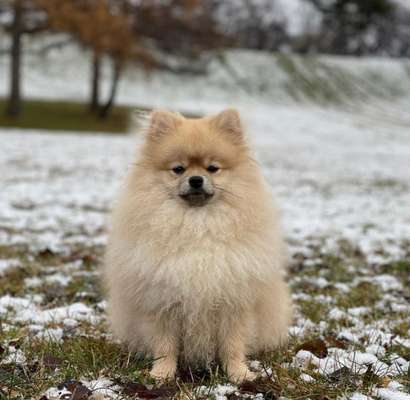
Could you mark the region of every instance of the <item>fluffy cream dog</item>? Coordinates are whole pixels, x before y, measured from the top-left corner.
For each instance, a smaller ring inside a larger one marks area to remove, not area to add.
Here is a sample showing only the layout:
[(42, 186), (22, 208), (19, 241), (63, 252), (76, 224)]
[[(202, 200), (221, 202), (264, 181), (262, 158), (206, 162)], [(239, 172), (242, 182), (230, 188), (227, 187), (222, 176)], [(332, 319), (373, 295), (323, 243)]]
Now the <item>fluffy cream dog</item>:
[(239, 381), (255, 377), (246, 364), (246, 354), (272, 349), (286, 340), (291, 313), (291, 306), (288, 288), (283, 278), (286, 253), (278, 222), (278, 215), (271, 201), (269, 191), (257, 164), (252, 157), (246, 142), (238, 113), (234, 110), (227, 110), (215, 116), (199, 119), (187, 119), (178, 114), (165, 111), (154, 111), (136, 162), (131, 170), (114, 211), (106, 261), (105, 280), (109, 294), (109, 314), (113, 332), (134, 350), (150, 354), (155, 359), (150, 375), (159, 379), (172, 378), (176, 373), (178, 358), (190, 363), (205, 363), (218, 358), (231, 381)]

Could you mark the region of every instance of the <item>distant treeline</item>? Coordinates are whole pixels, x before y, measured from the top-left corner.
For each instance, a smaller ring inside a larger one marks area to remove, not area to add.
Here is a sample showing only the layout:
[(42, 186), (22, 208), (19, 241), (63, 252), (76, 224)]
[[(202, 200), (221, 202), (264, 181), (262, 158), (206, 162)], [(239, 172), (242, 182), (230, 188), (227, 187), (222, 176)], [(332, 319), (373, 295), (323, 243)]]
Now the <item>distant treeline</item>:
[[(90, 92), (88, 102), (89, 111), (102, 118), (109, 114), (114, 104), (119, 81), (126, 66), (132, 63), (148, 70), (165, 69), (178, 74), (199, 74), (205, 72), (210, 59), (224, 48), (248, 48), (283, 52), (339, 54), (344, 55), (365, 55), (372, 54), (405, 57), (410, 56), (410, 8), (397, 0), (0, 0), (0, 34), (6, 33), (10, 47), (0, 54), (10, 57), (9, 91), (7, 111), (8, 116), (18, 117), (22, 113), (23, 103), (20, 87), (23, 76), (24, 36), (46, 33), (50, 36), (56, 33), (64, 33), (68, 43), (74, 41), (90, 51)], [(112, 70), (111, 87), (107, 100), (100, 97), (102, 62), (110, 62)], [(56, 35), (55, 46), (62, 46), (61, 35)]]
[(301, 53), (311, 52), (345, 55), (380, 55), (398, 57), (410, 57), (410, 0), (228, 0), (223, 2), (216, 0), (214, 8), (219, 14), (220, 27), (226, 30), (238, 47), (242, 47), (269, 50), (283, 50)]
[[(90, 80), (89, 111), (102, 118), (108, 116), (114, 104), (119, 81), (126, 66), (132, 63), (140, 66), (146, 70), (164, 69), (177, 73), (197, 73), (201, 70), (199, 61), (205, 52), (227, 46), (229, 39), (224, 37), (223, 33), (217, 30), (210, 2), (195, 0), (137, 0), (0, 0), (0, 34), (5, 33), (8, 37), (9, 48), (1, 53), (10, 58), (9, 91), (6, 112), (8, 116), (18, 118), (24, 110), (21, 89), (21, 84), (24, 74), (23, 61), (25, 50), (23, 37), (43, 33), (56, 38), (55, 42), (47, 45), (48, 50), (54, 46), (63, 46), (60, 33), (65, 34), (65, 43), (76, 42), (91, 52), (90, 69)], [(109, 59), (112, 69), (111, 88), (107, 99), (101, 99), (102, 63)], [(170, 61), (169, 54), (175, 57)]]

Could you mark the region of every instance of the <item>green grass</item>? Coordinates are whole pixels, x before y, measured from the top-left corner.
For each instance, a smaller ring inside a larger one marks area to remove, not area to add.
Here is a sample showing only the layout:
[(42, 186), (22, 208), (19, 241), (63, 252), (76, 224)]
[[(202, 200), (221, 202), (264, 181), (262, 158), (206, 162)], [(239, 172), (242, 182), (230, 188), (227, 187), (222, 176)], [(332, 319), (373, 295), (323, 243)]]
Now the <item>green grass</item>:
[[(185, 367), (180, 368), (177, 381), (168, 382), (162, 386), (153, 382), (149, 376), (151, 361), (130, 353), (108, 335), (109, 329), (104, 319), (98, 322), (80, 321), (76, 328), (65, 328), (61, 323), (49, 322), (48, 328), (64, 327), (64, 336), (61, 342), (37, 338), (26, 324), (16, 323), (12, 315), (6, 315), (0, 321), (0, 400), (6, 399), (21, 400), (29, 398), (39, 399), (47, 389), (68, 382), (75, 386), (79, 380), (88, 381), (102, 377), (108, 378), (120, 388), (120, 399), (132, 399), (138, 394), (140, 398), (211, 399), (215, 397), (198, 391), (200, 386), (206, 386), (210, 393), (216, 385), (228, 383), (225, 374), (214, 365), (211, 371), (201, 370), (190, 371)], [(383, 272), (394, 274), (401, 282), (406, 283), (408, 268), (408, 260), (397, 261), (384, 272), (381, 266), (357, 271), (349, 282), (347, 265), (351, 265), (354, 261), (364, 263), (362, 256), (344, 244), (340, 254), (322, 254), (318, 260), (318, 265), (307, 268), (302, 273), (304, 278), (324, 276), (329, 280), (329, 287), (315, 287), (303, 284), (303, 280), (293, 286), (294, 293), (305, 293), (311, 295), (311, 299), (301, 299), (294, 301), (297, 314), (316, 323), (327, 320), (328, 326), (320, 335), (317, 329), (308, 329), (304, 334), (290, 337), (288, 345), (276, 351), (255, 356), (262, 364), (264, 369), (271, 369), (274, 376), (238, 385), (238, 394), (229, 394), (228, 399), (233, 400), (260, 393), (267, 399), (276, 399), (281, 396), (291, 399), (313, 399), (322, 400), (346, 397), (356, 391), (370, 395), (373, 387), (386, 387), (391, 378), (374, 374), (370, 369), (365, 375), (357, 376), (354, 372), (341, 370), (338, 374), (321, 375), (310, 364), (300, 368), (292, 363), (293, 358), (300, 349), (308, 349), (309, 343), (323, 343), (324, 348), (337, 347), (360, 351), (364, 350), (366, 342), (356, 344), (338, 340), (337, 336), (341, 329), (353, 325), (347, 320), (329, 320), (328, 313), (334, 305), (343, 310), (359, 306), (367, 306), (373, 311), (361, 318), (367, 325), (378, 320), (391, 325), (394, 334), (406, 337), (410, 324), (405, 313), (393, 313), (390, 309), (377, 310), (375, 305), (383, 297), (379, 289), (371, 283), (363, 282), (355, 286), (350, 285), (348, 293), (338, 292), (332, 284), (343, 281), (351, 284), (354, 276), (371, 276)], [(50, 308), (81, 301), (92, 307), (101, 301), (101, 290), (96, 273), (102, 262), (104, 249), (100, 246), (73, 248), (69, 253), (56, 253), (51, 250), (34, 251), (20, 246), (0, 246), (0, 258), (16, 258), (20, 260), (21, 266), (0, 279), (0, 297), (9, 294), (15, 296), (43, 295), (42, 308)], [(24, 284), (25, 278), (35, 276), (43, 279), (54, 271), (60, 271), (74, 279), (65, 287), (50, 287), (44, 281), (40, 287), (27, 288)], [(23, 365), (1, 362), (6, 355), (8, 346), (22, 350), (28, 361)], [(410, 356), (409, 349), (399, 344), (394, 344), (386, 347), (386, 356), (395, 353), (408, 360)], [(401, 374), (393, 378), (404, 385), (405, 390), (410, 389), (409, 374)], [(333, 305), (314, 299), (318, 295), (331, 296), (334, 300)], [(64, 270), (64, 265), (79, 261), (83, 263), (74, 269)], [(300, 375), (302, 371), (316, 379), (311, 382), (305, 382)], [(290, 276), (291, 282), (302, 274), (294, 272)], [(399, 298), (407, 293), (392, 293)]]
[(131, 107), (118, 106), (114, 108), (110, 116), (105, 119), (101, 119), (87, 111), (87, 104), (64, 101), (26, 100), (23, 105), (23, 111), (21, 117), (17, 118), (8, 117), (5, 113), (6, 103), (4, 99), (0, 99), (0, 127), (12, 128), (35, 129), (62, 131), (106, 132), (123, 133), (127, 131), (132, 110)]

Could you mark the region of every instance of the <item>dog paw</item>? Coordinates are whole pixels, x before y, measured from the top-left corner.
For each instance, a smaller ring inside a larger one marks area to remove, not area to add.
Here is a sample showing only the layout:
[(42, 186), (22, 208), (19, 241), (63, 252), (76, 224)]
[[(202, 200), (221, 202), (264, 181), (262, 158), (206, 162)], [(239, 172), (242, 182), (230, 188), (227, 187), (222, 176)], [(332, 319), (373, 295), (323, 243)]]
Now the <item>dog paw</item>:
[(238, 366), (233, 368), (229, 368), (227, 372), (228, 378), (231, 382), (236, 383), (240, 383), (244, 381), (251, 381), (255, 380), (258, 376), (258, 374), (249, 370), (249, 368), (244, 364), (242, 364)]
[(154, 363), (153, 367), (150, 372), (150, 376), (154, 379), (158, 381), (162, 381), (169, 380), (174, 378), (176, 373), (176, 367), (175, 363), (163, 361), (162, 362), (158, 362)]

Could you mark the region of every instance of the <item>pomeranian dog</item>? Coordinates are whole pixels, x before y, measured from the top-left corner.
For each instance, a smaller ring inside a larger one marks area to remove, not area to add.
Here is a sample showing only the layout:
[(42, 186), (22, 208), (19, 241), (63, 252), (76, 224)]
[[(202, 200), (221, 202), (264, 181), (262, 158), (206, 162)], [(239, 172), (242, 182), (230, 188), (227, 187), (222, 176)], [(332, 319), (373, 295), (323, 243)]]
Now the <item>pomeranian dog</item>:
[(188, 119), (177, 113), (158, 110), (151, 114), (137, 158), (130, 171), (118, 202), (114, 208), (105, 269), (105, 280), (109, 297), (109, 317), (114, 334), (133, 350), (152, 356), (154, 361), (150, 376), (160, 380), (175, 377), (178, 362), (207, 365), (214, 360), (218, 360), (231, 381), (251, 380), (255, 377), (246, 364), (246, 355), (273, 349), (286, 341), (291, 314), (291, 303), (284, 272), (287, 256), (279, 224), (278, 214), (272, 203), (268, 187), (249, 149), (238, 113), (234, 110), (227, 110), (215, 116), (197, 119)]

